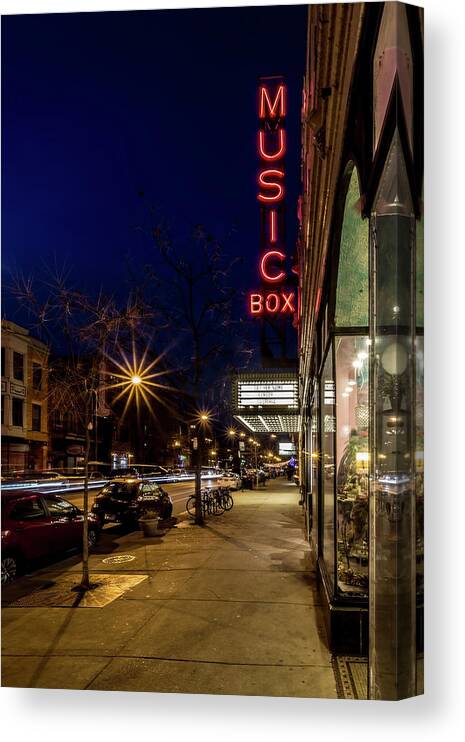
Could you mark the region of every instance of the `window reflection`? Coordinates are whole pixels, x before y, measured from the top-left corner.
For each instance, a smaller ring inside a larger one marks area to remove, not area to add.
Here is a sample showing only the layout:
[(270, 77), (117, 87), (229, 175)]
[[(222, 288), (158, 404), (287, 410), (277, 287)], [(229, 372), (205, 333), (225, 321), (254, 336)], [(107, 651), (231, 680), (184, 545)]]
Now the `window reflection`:
[(323, 555), (332, 587), (334, 583), (334, 485), (335, 477), (334, 454), (334, 443), (336, 427), (335, 410), (335, 387), (332, 364), (332, 350), (330, 346), (326, 359), (322, 377), (321, 393), (322, 397), (321, 404), (322, 420), (321, 424), (322, 442), (322, 482), (323, 504)]
[(369, 442), (368, 435), (369, 413), (369, 339), (365, 336), (336, 337), (336, 404), (337, 424), (336, 447), (337, 533), (337, 583), (339, 592), (345, 595), (366, 595), (368, 587), (368, 534)]

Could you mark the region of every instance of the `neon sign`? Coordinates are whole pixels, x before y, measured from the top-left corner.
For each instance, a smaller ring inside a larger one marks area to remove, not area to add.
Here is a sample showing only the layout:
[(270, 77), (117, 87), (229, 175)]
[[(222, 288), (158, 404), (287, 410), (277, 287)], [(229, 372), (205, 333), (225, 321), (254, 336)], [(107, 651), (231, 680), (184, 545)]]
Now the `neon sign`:
[(284, 241), (285, 214), (284, 209), (285, 194), (285, 165), (284, 161), (287, 145), (285, 122), (287, 111), (287, 88), (281, 78), (267, 78), (260, 81), (258, 92), (258, 105), (259, 125), (257, 148), (260, 164), (257, 182), (258, 187), (257, 198), (260, 205), (261, 217), (261, 227), (259, 273), (263, 288), (248, 295), (248, 307), (251, 315), (259, 317), (265, 315), (280, 317), (294, 314), (296, 310), (296, 300), (295, 291), (285, 286), (286, 279)]

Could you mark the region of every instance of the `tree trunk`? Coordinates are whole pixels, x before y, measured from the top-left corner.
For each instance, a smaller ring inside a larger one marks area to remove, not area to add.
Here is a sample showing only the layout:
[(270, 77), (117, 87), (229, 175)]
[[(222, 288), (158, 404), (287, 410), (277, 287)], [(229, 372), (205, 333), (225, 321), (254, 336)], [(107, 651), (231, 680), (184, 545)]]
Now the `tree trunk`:
[(199, 425), (197, 439), (197, 460), (196, 465), (195, 488), (195, 525), (203, 525), (204, 523), (201, 494), (201, 476), (202, 454), (202, 443), (203, 445), (201, 425), (200, 427)]

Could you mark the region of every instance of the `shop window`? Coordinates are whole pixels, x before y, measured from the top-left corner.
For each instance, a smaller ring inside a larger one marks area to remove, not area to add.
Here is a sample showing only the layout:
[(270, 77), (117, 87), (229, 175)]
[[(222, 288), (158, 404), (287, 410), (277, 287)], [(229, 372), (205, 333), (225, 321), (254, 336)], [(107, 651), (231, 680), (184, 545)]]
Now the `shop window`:
[(320, 461), (321, 457), (319, 439), (319, 434), (320, 430), (319, 423), (319, 392), (318, 385), (316, 382), (311, 415), (311, 480), (312, 502), (312, 521), (313, 527), (312, 540), (316, 553), (318, 553), (318, 531), (317, 527), (318, 521), (318, 502), (319, 480)]
[(12, 425), (16, 427), (23, 427), (23, 416), (24, 404), (23, 399), (14, 397), (12, 399)]
[(40, 391), (42, 388), (42, 377), (43, 371), (41, 365), (33, 362), (32, 377), (32, 385), (34, 390)]
[(15, 380), (22, 381), (24, 380), (24, 354), (14, 351), (13, 354), (13, 377)]
[(399, 81), (403, 108), (405, 115), (410, 147), (412, 147), (413, 133), (413, 64), (407, 15), (405, 5), (398, 3), (385, 3), (374, 56), (373, 79), (374, 129), (374, 147), (376, 151), (387, 110), (396, 75)]
[(424, 241), (423, 214), (420, 219), (416, 223), (416, 323), (417, 331), (424, 326)]
[(415, 478), (416, 506), (416, 546), (417, 568), (417, 594), (423, 594), (424, 542), (424, 340), (422, 335), (416, 335), (415, 364), (416, 379), (415, 390), (416, 399), (415, 410)]
[(424, 398), (424, 373), (423, 300), (423, 213), (421, 219), (416, 222), (416, 329), (415, 352), (415, 478), (416, 500), (416, 545), (417, 567), (417, 594), (423, 594), (424, 529)]
[(346, 197), (340, 246), (336, 300), (335, 323), (337, 327), (368, 327), (368, 253), (369, 231), (368, 220), (362, 219), (359, 206), (360, 196), (357, 171), (353, 168)]
[(369, 340), (367, 336), (335, 336), (336, 387), (336, 415), (337, 419), (336, 450), (337, 536), (337, 580), (338, 592), (343, 596), (366, 595), (368, 587), (368, 523), (369, 443), (368, 435), (369, 415)]
[(32, 404), (32, 431), (39, 432), (41, 431), (41, 405), (36, 404)]
[(331, 583), (331, 586), (334, 590), (334, 555), (335, 551), (334, 532), (334, 489), (335, 479), (334, 444), (336, 427), (335, 410), (335, 384), (333, 376), (332, 354), (330, 346), (325, 363), (321, 383), (321, 429), (322, 449), (321, 453), (322, 519), (322, 536), (323, 546), (322, 550), (323, 556)]

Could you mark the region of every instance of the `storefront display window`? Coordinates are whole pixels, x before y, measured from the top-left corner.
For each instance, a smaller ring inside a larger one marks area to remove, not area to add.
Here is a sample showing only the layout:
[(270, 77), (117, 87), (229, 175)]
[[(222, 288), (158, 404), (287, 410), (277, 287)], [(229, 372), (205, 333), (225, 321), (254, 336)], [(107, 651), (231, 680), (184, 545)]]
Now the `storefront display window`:
[(335, 336), (336, 378), (336, 416), (337, 420), (336, 451), (337, 542), (337, 581), (338, 591), (342, 596), (366, 595), (368, 587), (368, 524), (369, 444), (368, 435), (369, 413), (369, 340), (367, 336)]
[(315, 553), (318, 553), (318, 502), (319, 480), (319, 471), (321, 455), (319, 445), (319, 389), (316, 382), (313, 400), (311, 423), (311, 481), (312, 503), (312, 522), (313, 526), (312, 533), (312, 541)]
[(335, 525), (334, 521), (335, 513), (334, 503), (335, 467), (334, 457), (335, 451), (335, 435), (336, 429), (335, 406), (335, 383), (333, 375), (332, 350), (330, 346), (326, 359), (322, 376), (321, 387), (321, 436), (322, 440), (321, 463), (322, 491), (322, 516), (323, 526), (322, 530), (323, 550), (323, 556), (332, 589), (334, 589), (334, 557), (335, 553), (334, 530)]
[(416, 224), (416, 329), (415, 352), (415, 477), (416, 503), (416, 548), (417, 570), (417, 594), (422, 596), (424, 587), (423, 581), (424, 543), (424, 348), (423, 325), (424, 305), (423, 298), (423, 216)]

